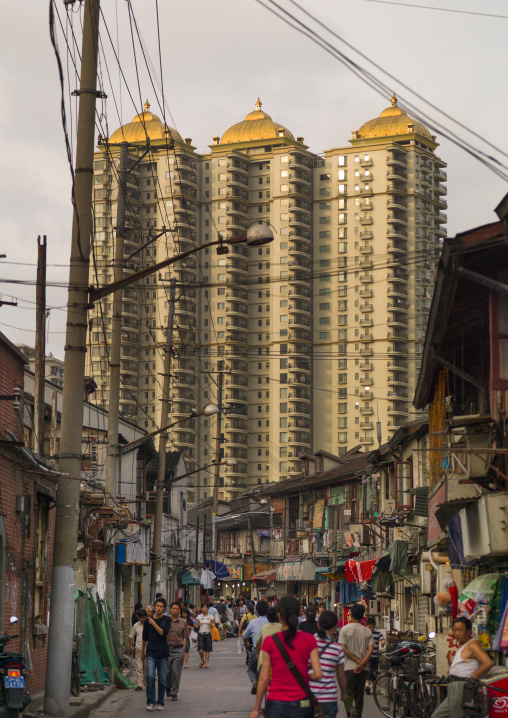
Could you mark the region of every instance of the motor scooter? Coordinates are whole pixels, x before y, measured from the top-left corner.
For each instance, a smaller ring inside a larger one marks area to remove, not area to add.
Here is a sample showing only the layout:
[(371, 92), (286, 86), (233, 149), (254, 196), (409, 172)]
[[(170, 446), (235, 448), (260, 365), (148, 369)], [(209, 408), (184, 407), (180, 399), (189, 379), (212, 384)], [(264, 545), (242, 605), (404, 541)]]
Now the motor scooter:
[[(0, 718), (18, 718), (19, 713), (23, 711), (27, 707), (31, 701), (30, 694), (25, 691), (26, 667), (23, 660), (24, 658), (22, 654), (17, 652), (9, 652), (5, 651), (5, 645), (18, 635), (0, 634), (0, 678), (1, 682), (0, 693)], [(11, 615), (10, 622), (11, 626), (18, 622), (17, 617)]]

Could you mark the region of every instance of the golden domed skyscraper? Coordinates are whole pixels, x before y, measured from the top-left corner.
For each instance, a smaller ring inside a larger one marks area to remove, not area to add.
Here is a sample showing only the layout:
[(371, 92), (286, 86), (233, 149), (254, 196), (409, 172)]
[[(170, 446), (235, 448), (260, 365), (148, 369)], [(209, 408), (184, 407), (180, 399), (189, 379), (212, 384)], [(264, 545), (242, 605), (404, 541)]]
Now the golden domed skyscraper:
[[(445, 163), (436, 155), (437, 141), (422, 123), (410, 117), (394, 96), (379, 116), (360, 125), (350, 140), (316, 155), (303, 140), (264, 111), (259, 98), (252, 111), (214, 138), (207, 152), (198, 155), (191, 143), (152, 112), (148, 102), (136, 117), (100, 143), (95, 160), (95, 240), (91, 283), (111, 281), (118, 182), (119, 143), (128, 142), (131, 167), (127, 190), (128, 229), (125, 244), (125, 273), (218, 238), (240, 235), (253, 222), (269, 223), (276, 237), (272, 244), (254, 249), (237, 243), (224, 255), (209, 247), (124, 291), (123, 304), (121, 412), (152, 432), (159, 424), (163, 351), (169, 307), (168, 280), (176, 277), (178, 290), (173, 327), (172, 393), (171, 422), (217, 399), (221, 383), (223, 416), (182, 422), (170, 432), (171, 448), (183, 451), (188, 472), (215, 460), (215, 437), (219, 432), (222, 457), (237, 459), (237, 466), (221, 467), (219, 496), (229, 500), (258, 485), (295, 475), (303, 469), (299, 456), (322, 449), (339, 456), (358, 445), (367, 452), (377, 445), (375, 426), (379, 416), (383, 442), (414, 416), (411, 407), (432, 293), (432, 276), (445, 232)], [(108, 350), (111, 301), (105, 300), (93, 313), (90, 334), (89, 372), (99, 385), (98, 400), (108, 404)], [(188, 479), (189, 503), (212, 496), (212, 477), (205, 470)]]

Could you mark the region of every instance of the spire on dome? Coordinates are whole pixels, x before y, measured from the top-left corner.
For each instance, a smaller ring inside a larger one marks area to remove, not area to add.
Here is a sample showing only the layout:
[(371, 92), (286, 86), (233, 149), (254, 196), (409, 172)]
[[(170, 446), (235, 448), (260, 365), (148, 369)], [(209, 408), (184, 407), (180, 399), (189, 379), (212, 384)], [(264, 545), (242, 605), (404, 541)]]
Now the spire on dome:
[(256, 102), (256, 107), (258, 111), (261, 111), (262, 104), (258, 95), (258, 98)]
[(391, 99), (391, 106), (393, 107), (397, 107), (397, 103), (398, 101), (394, 91), (392, 98)]
[(148, 111), (150, 107), (150, 105), (148, 99), (147, 99), (144, 104), (144, 106), (143, 106), (145, 111)]

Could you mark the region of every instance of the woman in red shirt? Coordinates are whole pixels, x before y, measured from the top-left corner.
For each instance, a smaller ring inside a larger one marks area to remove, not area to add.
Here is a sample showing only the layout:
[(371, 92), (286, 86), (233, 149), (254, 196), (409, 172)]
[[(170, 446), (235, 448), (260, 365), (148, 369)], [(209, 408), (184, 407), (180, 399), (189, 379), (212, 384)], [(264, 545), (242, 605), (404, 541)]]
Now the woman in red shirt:
[[(266, 701), (265, 718), (313, 718), (313, 708), (306, 694), (292, 674), (280, 652), (272, 636), (266, 636), (260, 649), (264, 652), (261, 671), (258, 681), (255, 705), (249, 718), (258, 718), (263, 697), (269, 684), (269, 693)], [(298, 600), (289, 596), (284, 596), (278, 602), (276, 608), (283, 630), (277, 634), (284, 643), (291, 659), (306, 682), (322, 679), (322, 674), (316, 640), (312, 634), (297, 630), (300, 605)], [(312, 670), (309, 674), (309, 661)]]

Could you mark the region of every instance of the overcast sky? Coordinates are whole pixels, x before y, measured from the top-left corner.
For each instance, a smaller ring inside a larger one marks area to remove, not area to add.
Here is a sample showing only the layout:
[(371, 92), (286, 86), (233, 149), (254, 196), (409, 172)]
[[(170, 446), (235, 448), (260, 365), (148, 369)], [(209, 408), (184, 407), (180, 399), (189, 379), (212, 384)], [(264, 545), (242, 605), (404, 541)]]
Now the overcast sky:
[[(301, 135), (314, 153), (348, 144), (352, 132), (390, 105), (390, 96), (381, 97), (326, 52), (284, 24), (254, 0), (159, 0), (163, 75), (168, 121), (185, 137), (191, 137), (199, 152), (205, 152), (214, 135), (219, 135), (253, 109), (259, 93), (264, 110), (296, 136)], [(60, 116), (60, 92), (56, 61), (49, 39), (48, 0), (0, 1), (2, 23), (0, 29), (1, 84), (0, 125), (3, 163), (0, 222), (0, 252), (8, 257), (0, 262), (0, 292), (3, 298), (18, 297), (18, 307), (0, 307), (0, 330), (16, 343), (34, 344), (35, 288), (9, 283), (4, 280), (35, 280), (38, 233), (48, 235), (48, 281), (67, 281), (71, 223), (70, 180)], [(508, 19), (404, 7), (361, 0), (300, 0), (302, 5), (327, 26), (399, 80), (388, 80), (377, 70), (373, 72), (394, 90), (442, 122), (444, 118), (411, 96), (399, 83), (403, 83), (507, 153), (508, 95), (505, 90)], [(464, 151), (438, 134), (438, 154), (448, 162), (448, 235), (495, 219), (493, 209), (507, 191), (506, 183)], [(115, 44), (118, 36), (121, 66), (136, 105), (131, 102), (111, 50), (105, 27), (101, 23), (101, 35), (108, 61), (101, 66), (108, 99), (103, 106), (110, 133), (133, 118), (141, 107), (125, 0), (102, 0), (106, 23)], [(155, 0), (131, 0), (143, 40), (160, 83)], [(63, 359), (66, 290), (50, 287), (47, 300), (52, 309), (49, 320), (48, 351)], [(508, 16), (507, 0), (412, 0), (421, 4)], [(148, 98), (156, 115), (162, 113), (137, 46), (142, 101)], [(313, 25), (323, 37), (363, 65), (370, 67), (336, 39)], [(455, 125), (457, 134), (485, 151), (489, 148)], [(68, 63), (66, 47), (60, 30), (59, 47), (66, 74)], [(70, 132), (74, 135), (75, 109), (67, 103)], [(77, 36), (80, 28), (79, 5), (76, 1), (73, 19)], [(62, 21), (66, 22), (63, 0), (56, 0)], [(292, 12), (298, 12), (289, 0), (278, 1)], [(497, 152), (498, 160), (508, 160)]]

